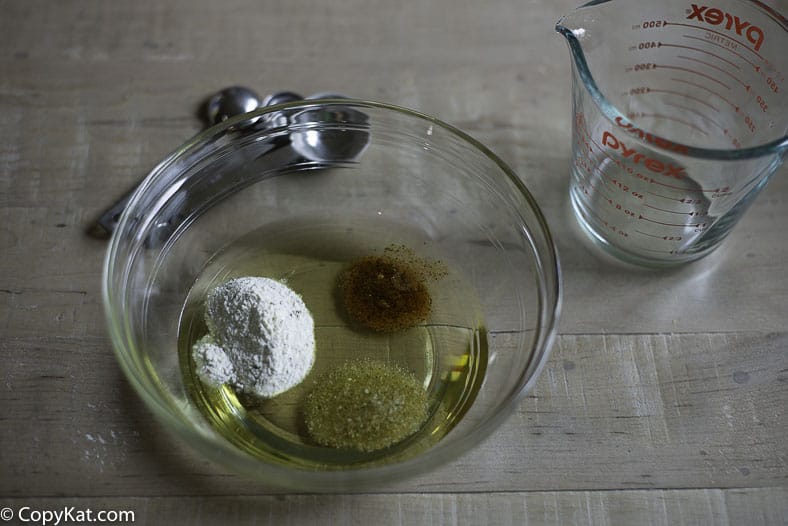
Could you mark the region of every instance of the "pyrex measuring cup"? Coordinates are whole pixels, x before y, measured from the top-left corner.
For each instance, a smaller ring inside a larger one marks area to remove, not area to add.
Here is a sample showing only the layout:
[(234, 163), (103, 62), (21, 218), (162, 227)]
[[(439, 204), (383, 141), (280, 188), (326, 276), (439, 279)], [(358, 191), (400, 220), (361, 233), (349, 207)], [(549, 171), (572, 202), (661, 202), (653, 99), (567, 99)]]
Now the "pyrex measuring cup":
[(782, 162), (788, 148), (788, 24), (785, 18), (760, 2), (739, 0), (688, 0), (636, 1), (598, 0), (586, 4), (558, 22), (556, 29), (567, 38), (572, 55), (573, 91), (573, 159), (570, 196), (578, 221), (596, 242), (615, 255), (635, 263), (662, 266), (686, 262), (706, 255), (722, 241)]

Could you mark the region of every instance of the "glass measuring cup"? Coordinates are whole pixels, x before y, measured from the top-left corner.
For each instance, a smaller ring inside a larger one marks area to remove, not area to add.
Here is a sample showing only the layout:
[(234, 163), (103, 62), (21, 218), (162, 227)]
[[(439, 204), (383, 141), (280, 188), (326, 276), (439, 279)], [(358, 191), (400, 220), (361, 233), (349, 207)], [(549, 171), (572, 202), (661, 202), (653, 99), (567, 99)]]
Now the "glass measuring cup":
[(653, 266), (666, 266), (688, 262), (708, 254), (721, 242), (780, 165), (788, 149), (788, 23), (784, 17), (760, 2), (741, 0), (674, 0), (627, 2), (612, 0), (595, 0), (558, 21), (555, 29), (567, 38), (572, 57), (573, 99), (573, 162), (571, 170), (570, 197), (579, 223), (595, 242), (614, 255), (631, 262)]

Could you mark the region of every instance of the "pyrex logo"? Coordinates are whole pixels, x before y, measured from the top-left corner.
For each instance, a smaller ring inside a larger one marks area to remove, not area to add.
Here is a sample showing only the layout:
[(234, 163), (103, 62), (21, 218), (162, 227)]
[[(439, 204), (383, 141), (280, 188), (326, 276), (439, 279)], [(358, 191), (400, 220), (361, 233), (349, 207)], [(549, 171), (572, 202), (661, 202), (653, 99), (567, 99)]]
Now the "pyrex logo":
[(687, 154), (687, 147), (683, 145), (677, 144), (662, 138), (655, 136), (636, 127), (632, 124), (623, 120), (619, 115), (615, 119), (615, 123), (629, 133), (638, 137), (639, 139), (644, 140), (661, 148), (684, 154)]
[(687, 17), (687, 19), (695, 19), (713, 25), (719, 25), (725, 23), (724, 27), (728, 30), (733, 29), (738, 35), (743, 36), (754, 45), (754, 50), (758, 52), (764, 40), (764, 32), (760, 27), (753, 25), (749, 22), (741, 20), (738, 16), (728, 13), (716, 8), (710, 8), (706, 6), (699, 6), (695, 4), (691, 4), (692, 11)]
[(602, 144), (617, 152), (623, 157), (636, 165), (641, 164), (646, 167), (649, 171), (678, 179), (682, 179), (686, 177), (683, 167), (672, 165), (674, 164), (650, 157), (632, 148), (627, 147), (623, 141), (608, 131), (604, 131), (602, 135)]

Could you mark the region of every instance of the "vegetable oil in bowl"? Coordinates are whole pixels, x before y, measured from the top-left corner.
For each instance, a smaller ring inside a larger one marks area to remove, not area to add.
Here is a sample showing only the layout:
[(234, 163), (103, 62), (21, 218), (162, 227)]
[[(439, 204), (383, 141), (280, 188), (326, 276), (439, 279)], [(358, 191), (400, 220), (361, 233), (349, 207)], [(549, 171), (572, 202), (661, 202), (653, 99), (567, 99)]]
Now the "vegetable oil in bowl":
[[(253, 232), (233, 242), (214, 255), (195, 280), (184, 305), (179, 330), (180, 361), (187, 388), (203, 415), (222, 436), (245, 452), (266, 460), (310, 469), (343, 469), (390, 462), (413, 456), (439, 440), (454, 427), (473, 402), (483, 380), (487, 362), (487, 338), (482, 314), (472, 286), (439, 257), (427, 236), (412, 228), (390, 222), (311, 217), (290, 219)], [(210, 332), (205, 320), (206, 297), (216, 288), (236, 278), (253, 276), (267, 278), (284, 284), (302, 299), (314, 324), (314, 358), (307, 374), (298, 384), (279, 393), (263, 396), (229, 383), (206, 382), (194, 357), (194, 345)]]

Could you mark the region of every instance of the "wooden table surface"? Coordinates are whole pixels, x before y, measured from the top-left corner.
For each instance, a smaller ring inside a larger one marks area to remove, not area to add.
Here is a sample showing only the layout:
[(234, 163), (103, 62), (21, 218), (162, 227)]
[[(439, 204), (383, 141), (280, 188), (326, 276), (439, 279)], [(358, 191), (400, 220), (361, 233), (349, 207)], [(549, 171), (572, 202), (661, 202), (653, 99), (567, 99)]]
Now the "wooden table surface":
[[(570, 75), (567, 45), (552, 29), (557, 19), (577, 5), (575, 0), (389, 2), (382, 0), (308, 1), (198, 0), (111, 2), (96, 0), (0, 0), (0, 473), (0, 508), (134, 510), (137, 524), (541, 524), (788, 524), (788, 233), (788, 171), (784, 166), (719, 251), (703, 261), (668, 272), (638, 270), (612, 264), (584, 241), (569, 210), (567, 192), (570, 153)], [(84, 233), (102, 210), (148, 172), (164, 156), (202, 126), (194, 111), (206, 95), (233, 83), (261, 90), (333, 91), (400, 104), (437, 115), (485, 142), (520, 174), (546, 214), (561, 253), (565, 290), (558, 339), (536, 387), (500, 430), (471, 453), (428, 475), (355, 495), (290, 495), (237, 476), (197, 456), (155, 421), (120, 373), (104, 326), (99, 277), (106, 243)]]

